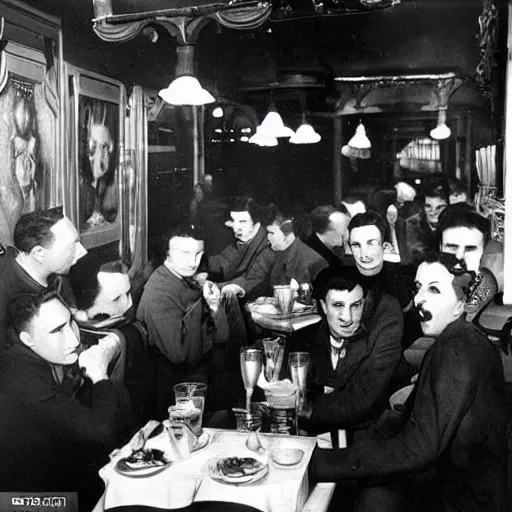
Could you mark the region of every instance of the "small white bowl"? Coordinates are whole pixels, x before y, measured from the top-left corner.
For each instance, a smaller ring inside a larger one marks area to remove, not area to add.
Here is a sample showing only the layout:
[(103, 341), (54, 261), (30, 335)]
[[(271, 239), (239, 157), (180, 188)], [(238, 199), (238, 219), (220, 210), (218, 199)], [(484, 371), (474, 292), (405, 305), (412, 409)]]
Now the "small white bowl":
[(286, 448), (279, 448), (273, 450), (271, 454), (272, 460), (277, 464), (283, 466), (292, 466), (296, 465), (300, 463), (304, 455), (304, 451), (300, 449)]

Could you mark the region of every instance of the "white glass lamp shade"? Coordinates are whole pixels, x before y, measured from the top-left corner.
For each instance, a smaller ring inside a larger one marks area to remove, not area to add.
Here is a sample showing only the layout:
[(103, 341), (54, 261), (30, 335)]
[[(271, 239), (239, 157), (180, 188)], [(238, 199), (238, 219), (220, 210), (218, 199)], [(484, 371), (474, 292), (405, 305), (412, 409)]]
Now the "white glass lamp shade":
[(302, 124), (290, 139), (290, 143), (297, 144), (312, 144), (317, 143), (321, 140), (321, 136), (317, 133), (311, 125), (307, 124)]
[(266, 135), (262, 131), (261, 126), (258, 126), (254, 135), (249, 138), (248, 142), (258, 145), (262, 147), (270, 147), (277, 146), (278, 142), (276, 137)]
[(168, 103), (174, 105), (180, 105), (199, 106), (215, 102), (215, 98), (201, 86), (199, 82), (195, 77), (188, 75), (177, 77), (166, 89), (159, 90), (159, 96)]
[(348, 143), (348, 146), (355, 149), (371, 149), (371, 143), (366, 134), (366, 131), (364, 126), (361, 122), (356, 129), (355, 133)]
[(291, 137), (295, 134), (293, 130), (285, 126), (281, 117), (278, 112), (274, 111), (269, 111), (260, 126), (262, 134), (268, 136), (276, 138), (287, 137)]
[(430, 132), (430, 138), (437, 140), (443, 140), (450, 137), (451, 133), (450, 128), (446, 124), (446, 110), (439, 110), (438, 115), (438, 120), (436, 128), (432, 129)]

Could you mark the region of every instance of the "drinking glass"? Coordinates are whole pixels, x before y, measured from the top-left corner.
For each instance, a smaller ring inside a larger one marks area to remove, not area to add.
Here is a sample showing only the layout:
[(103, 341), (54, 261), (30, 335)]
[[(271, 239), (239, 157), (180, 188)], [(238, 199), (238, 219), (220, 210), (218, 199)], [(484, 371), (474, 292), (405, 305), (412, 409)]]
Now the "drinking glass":
[(195, 435), (200, 435), (202, 431), (202, 421), (204, 410), (207, 387), (206, 383), (196, 382), (185, 382), (174, 385), (174, 389), (176, 401), (176, 405), (179, 406), (181, 411), (188, 410), (187, 415), (191, 418), (187, 422)]
[(310, 357), (308, 352), (291, 352), (289, 355), (288, 365), (292, 382), (298, 387), (297, 396), (297, 413), (301, 410), (304, 404), (306, 391), (308, 366), (310, 361)]
[(260, 350), (248, 347), (242, 347), (240, 350), (240, 359), (241, 371), (245, 389), (246, 391), (246, 409), (250, 415), (251, 407), (250, 409), (253, 390), (256, 385), (262, 369), (262, 354)]
[(285, 338), (280, 336), (276, 338), (266, 338), (262, 340), (265, 354), (265, 378), (269, 383), (278, 380), (282, 365), (285, 347)]
[(274, 297), (278, 311), (282, 314), (289, 314), (293, 311), (294, 295), (294, 290), (288, 285), (279, 285), (273, 287), (274, 293)]

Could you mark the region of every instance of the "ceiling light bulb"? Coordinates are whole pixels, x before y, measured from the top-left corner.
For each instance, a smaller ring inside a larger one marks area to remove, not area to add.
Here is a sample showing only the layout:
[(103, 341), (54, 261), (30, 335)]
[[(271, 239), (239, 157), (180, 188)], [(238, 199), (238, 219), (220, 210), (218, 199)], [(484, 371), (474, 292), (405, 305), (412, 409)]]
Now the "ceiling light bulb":
[(215, 118), (219, 118), (223, 117), (224, 113), (222, 107), (218, 106), (213, 110), (212, 115)]

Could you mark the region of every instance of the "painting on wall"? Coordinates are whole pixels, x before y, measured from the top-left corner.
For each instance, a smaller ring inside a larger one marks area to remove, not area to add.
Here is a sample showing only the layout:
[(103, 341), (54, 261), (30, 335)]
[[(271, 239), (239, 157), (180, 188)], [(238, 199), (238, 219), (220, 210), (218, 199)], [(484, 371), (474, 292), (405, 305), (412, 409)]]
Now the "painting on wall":
[(115, 223), (118, 214), (119, 206), (118, 180), (117, 171), (119, 164), (119, 106), (113, 103), (84, 96), (79, 97), (79, 131), (78, 135), (79, 153), (79, 224), (82, 232), (89, 232), (108, 227)]
[(73, 206), (74, 220), (79, 227), (83, 243), (88, 248), (100, 246), (120, 240), (121, 232), (122, 200), (120, 189), (122, 154), (124, 150), (124, 90), (122, 84), (111, 79), (67, 65), (67, 74), (70, 79), (69, 102), (70, 122), (73, 132), (70, 142), (71, 172), (68, 178), (72, 190), (76, 192)]
[(59, 117), (59, 105), (57, 89), (57, 75), (54, 69), (47, 69), (46, 60), (43, 54), (26, 48), (10, 41), (0, 55), (0, 238), (0, 242), (5, 245), (11, 245), (15, 225), (20, 216), (25, 213), (54, 206), (60, 202), (60, 175), (58, 171), (60, 166)]

